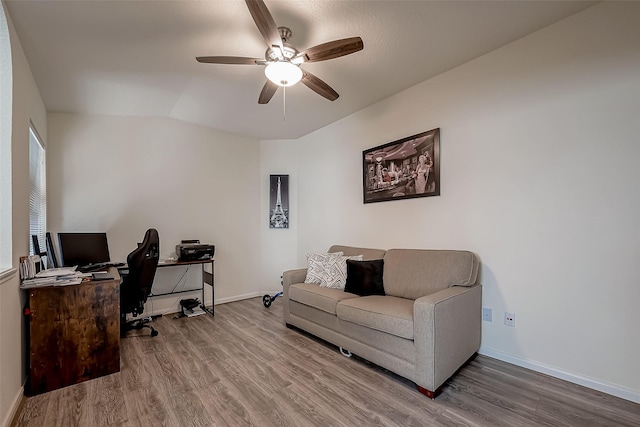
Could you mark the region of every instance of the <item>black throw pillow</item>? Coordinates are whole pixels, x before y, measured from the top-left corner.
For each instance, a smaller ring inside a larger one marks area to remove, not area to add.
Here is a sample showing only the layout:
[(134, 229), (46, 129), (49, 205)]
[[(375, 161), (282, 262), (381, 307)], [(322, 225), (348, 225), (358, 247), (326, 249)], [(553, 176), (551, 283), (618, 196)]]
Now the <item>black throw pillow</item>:
[(383, 259), (378, 260), (364, 261), (347, 260), (347, 275), (345, 288), (345, 292), (353, 293), (361, 296), (376, 295), (385, 295), (383, 284)]

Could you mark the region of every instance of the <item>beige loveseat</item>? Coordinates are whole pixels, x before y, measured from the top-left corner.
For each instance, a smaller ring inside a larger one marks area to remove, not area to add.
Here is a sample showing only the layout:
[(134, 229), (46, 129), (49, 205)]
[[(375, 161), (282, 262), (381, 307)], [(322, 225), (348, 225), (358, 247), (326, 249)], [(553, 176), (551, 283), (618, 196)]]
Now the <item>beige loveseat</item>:
[(421, 392), (432, 398), (436, 396), (444, 382), (478, 351), (480, 345), (481, 325), (481, 287), (476, 281), (479, 265), (478, 259), (473, 253), (465, 251), (403, 249), (382, 250), (333, 245), (328, 252), (342, 252), (346, 255), (363, 255), (364, 260), (384, 259), (383, 277), (384, 295), (360, 296), (340, 290), (304, 283), (307, 269), (290, 270), (283, 273), (284, 321), (287, 326), (294, 326), (413, 381)]

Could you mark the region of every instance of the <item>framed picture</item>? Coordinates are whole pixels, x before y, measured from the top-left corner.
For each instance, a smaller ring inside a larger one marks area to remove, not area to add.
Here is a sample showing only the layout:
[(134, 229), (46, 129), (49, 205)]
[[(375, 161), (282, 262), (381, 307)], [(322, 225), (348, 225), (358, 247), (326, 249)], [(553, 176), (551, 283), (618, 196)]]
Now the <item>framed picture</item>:
[(440, 195), (440, 129), (436, 128), (422, 133), (391, 142), (363, 151), (363, 197), (364, 203), (368, 203)]
[(270, 196), (269, 219), (269, 228), (289, 228), (289, 193), (288, 189), (289, 183), (289, 175), (270, 175)]

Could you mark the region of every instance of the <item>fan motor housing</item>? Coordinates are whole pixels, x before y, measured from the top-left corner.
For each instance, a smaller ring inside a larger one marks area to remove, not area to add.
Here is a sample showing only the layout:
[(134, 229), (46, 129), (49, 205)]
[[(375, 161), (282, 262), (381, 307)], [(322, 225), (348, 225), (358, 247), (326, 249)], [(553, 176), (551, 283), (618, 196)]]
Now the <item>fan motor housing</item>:
[[(283, 50), (281, 55), (279, 48), (271, 48), (271, 47), (266, 50), (265, 57), (266, 61), (276, 61), (284, 59), (286, 60), (290, 60), (298, 55), (299, 51), (288, 44), (283, 43)], [(281, 57), (284, 56), (284, 58)]]
[(290, 60), (298, 55), (299, 51), (286, 42), (292, 37), (292, 31), (287, 27), (281, 26), (277, 28), (283, 43), (283, 51), (281, 52), (279, 48), (270, 47), (266, 50), (265, 57), (266, 61)]

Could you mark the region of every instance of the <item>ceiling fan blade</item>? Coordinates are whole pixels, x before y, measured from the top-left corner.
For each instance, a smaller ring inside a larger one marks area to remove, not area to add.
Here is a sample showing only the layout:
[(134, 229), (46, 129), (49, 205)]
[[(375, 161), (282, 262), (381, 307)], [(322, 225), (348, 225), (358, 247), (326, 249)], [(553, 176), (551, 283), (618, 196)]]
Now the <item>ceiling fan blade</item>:
[(246, 65), (256, 65), (259, 63), (256, 61), (263, 61), (262, 59), (256, 58), (241, 57), (229, 56), (203, 56), (199, 57), (195, 57), (197, 61), (203, 63), (229, 64)]
[(258, 102), (260, 104), (266, 104), (271, 100), (275, 93), (278, 87), (279, 86), (269, 80), (267, 80), (260, 94)]
[(319, 78), (312, 74), (308, 72), (303, 70), (303, 76), (301, 82), (309, 88), (320, 95), (331, 101), (335, 101), (339, 96), (337, 92), (327, 84)]
[(248, 8), (254, 21), (265, 41), (269, 47), (278, 46), (282, 52), (283, 48), (282, 40), (279, 33), (278, 28), (273, 18), (263, 0), (245, 0)]
[(302, 53), (308, 58), (305, 62), (317, 62), (332, 59), (350, 54), (362, 50), (364, 46), (362, 39), (359, 37), (353, 37), (344, 39), (336, 40), (322, 44), (309, 48)]

